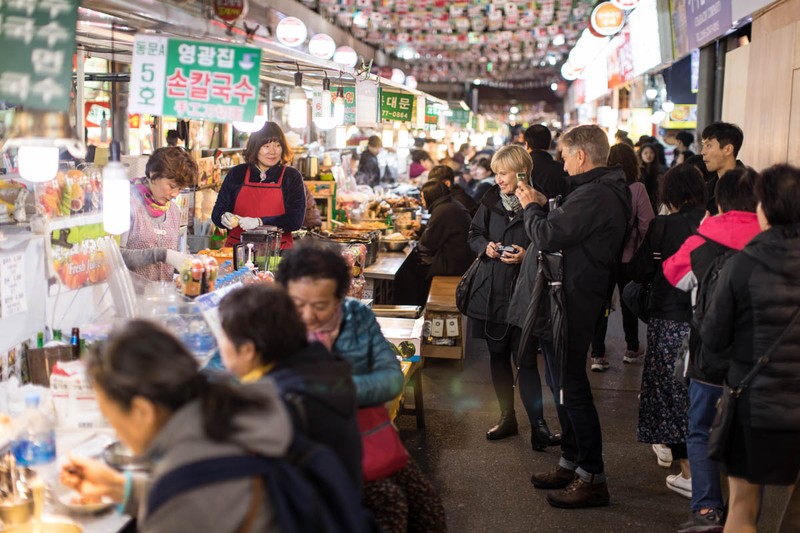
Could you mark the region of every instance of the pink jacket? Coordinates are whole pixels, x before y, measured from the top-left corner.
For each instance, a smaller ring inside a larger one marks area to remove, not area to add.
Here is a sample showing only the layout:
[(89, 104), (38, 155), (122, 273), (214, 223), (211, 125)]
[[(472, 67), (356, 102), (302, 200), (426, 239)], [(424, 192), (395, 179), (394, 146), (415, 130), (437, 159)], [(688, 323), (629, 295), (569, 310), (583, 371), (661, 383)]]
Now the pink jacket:
[(669, 283), (679, 289), (690, 292), (697, 286), (698, 280), (691, 268), (690, 253), (706, 242), (703, 237), (733, 249), (741, 250), (755, 235), (762, 232), (755, 213), (740, 211), (730, 211), (711, 217), (707, 217), (703, 220), (698, 228), (699, 235), (694, 235), (688, 238), (677, 252), (663, 263), (663, 272), (666, 279)]
[(644, 240), (651, 221), (655, 217), (647, 191), (643, 183), (636, 182), (628, 186), (631, 192), (632, 215), (629, 222), (632, 227), (632, 230), (628, 240), (625, 245), (622, 257), (622, 263), (629, 263), (635, 252)]

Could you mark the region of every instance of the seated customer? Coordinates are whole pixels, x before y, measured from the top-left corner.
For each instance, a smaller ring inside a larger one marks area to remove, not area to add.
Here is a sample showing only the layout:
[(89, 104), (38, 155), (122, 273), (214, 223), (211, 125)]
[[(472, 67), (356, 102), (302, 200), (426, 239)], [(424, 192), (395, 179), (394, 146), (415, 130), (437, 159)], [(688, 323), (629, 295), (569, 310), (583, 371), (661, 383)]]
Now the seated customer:
[(153, 513), (146, 504), (151, 489), (169, 474), (184, 466), (201, 460), (255, 454), (270, 458), (283, 457), (288, 450), (292, 436), (291, 422), (274, 386), (269, 382), (259, 389), (246, 392), (208, 379), (199, 372), (195, 358), (170, 334), (156, 325), (145, 321), (132, 321), (111, 335), (108, 340), (88, 357), (87, 370), (101, 410), (121, 440), (136, 455), (143, 455), (158, 462), (150, 479), (128, 477), (98, 461), (72, 456), (61, 469), (61, 482), (86, 497), (108, 496), (126, 506), (125, 512), (137, 517), (139, 531), (150, 532), (215, 531), (238, 531), (249, 518), (252, 531), (278, 531), (275, 512), (269, 501), (256, 491), (251, 477), (226, 481), (222, 490), (212, 484), (196, 487), (168, 501)]
[(251, 383), (259, 391), (265, 383), (270, 388), (276, 383), (293, 419), (295, 428), (315, 441), (328, 446), (338, 455), (357, 487), (361, 488), (361, 437), (356, 419), (356, 397), (349, 364), (332, 354), (320, 343), (307, 341), (305, 327), (299, 317), (292, 301), (283, 287), (271, 285), (249, 285), (234, 291), (226, 296), (220, 304), (219, 311), (223, 332), (219, 343), (223, 364), (244, 383)]
[(471, 218), (466, 208), (455, 200), (444, 183), (432, 180), (425, 183), (421, 190), (422, 205), (429, 211), (431, 216), (419, 240), (418, 250), (421, 255), (429, 258), (430, 267), (427, 273), (427, 279), (437, 276), (462, 276), (474, 260), (476, 255), (470, 248), (467, 242)]
[(462, 186), (457, 184), (454, 170), (450, 166), (444, 165), (438, 165), (431, 169), (428, 176), (429, 180), (436, 180), (440, 181), (446, 185), (454, 199), (465, 207), (469, 213), (470, 217), (473, 217), (478, 207), (476, 202)]

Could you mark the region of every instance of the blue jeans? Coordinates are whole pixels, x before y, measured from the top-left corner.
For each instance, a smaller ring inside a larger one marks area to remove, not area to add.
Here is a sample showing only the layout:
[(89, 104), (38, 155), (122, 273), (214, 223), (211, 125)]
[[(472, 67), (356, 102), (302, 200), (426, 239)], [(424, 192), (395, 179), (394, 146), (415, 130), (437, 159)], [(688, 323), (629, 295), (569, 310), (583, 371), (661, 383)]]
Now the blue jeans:
[(692, 511), (698, 511), (702, 509), (722, 509), (724, 505), (721, 488), (719, 464), (707, 457), (707, 449), (709, 430), (716, 415), (716, 404), (724, 390), (720, 387), (691, 379), (688, 390), (689, 398), (687, 448), (692, 480), (692, 490), (691, 507)]

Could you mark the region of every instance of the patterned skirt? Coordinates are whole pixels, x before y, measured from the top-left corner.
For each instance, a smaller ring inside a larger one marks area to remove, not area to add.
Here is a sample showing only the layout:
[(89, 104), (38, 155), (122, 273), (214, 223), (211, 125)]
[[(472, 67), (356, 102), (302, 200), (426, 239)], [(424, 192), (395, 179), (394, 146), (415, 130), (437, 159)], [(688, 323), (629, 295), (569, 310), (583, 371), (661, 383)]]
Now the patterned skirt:
[(675, 364), (684, 338), (689, 332), (689, 323), (651, 318), (647, 327), (647, 347), (642, 378), (637, 435), (638, 441), (646, 443), (675, 444), (686, 442), (688, 419), (688, 391), (674, 377)]

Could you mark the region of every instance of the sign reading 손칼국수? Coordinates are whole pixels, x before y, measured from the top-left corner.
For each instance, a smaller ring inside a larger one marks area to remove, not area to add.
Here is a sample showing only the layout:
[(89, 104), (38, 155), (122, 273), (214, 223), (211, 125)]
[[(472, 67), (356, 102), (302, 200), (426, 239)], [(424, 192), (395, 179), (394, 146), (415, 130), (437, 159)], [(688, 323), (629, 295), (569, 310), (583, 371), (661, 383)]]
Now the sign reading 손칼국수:
[(0, 46), (2, 50), (0, 57), (0, 101), (21, 105), (33, 109), (68, 112), (71, 104), (72, 60), (75, 49), (75, 35), (79, 0), (0, 0)]
[(407, 122), (411, 121), (414, 101), (414, 95), (397, 92), (392, 92), (381, 90), (381, 120), (390, 120)]
[(129, 112), (217, 122), (252, 122), (256, 114), (259, 94), (259, 76), (262, 50), (249, 47), (193, 41), (146, 35), (137, 35), (134, 43), (129, 104)]

